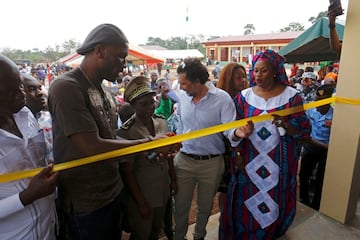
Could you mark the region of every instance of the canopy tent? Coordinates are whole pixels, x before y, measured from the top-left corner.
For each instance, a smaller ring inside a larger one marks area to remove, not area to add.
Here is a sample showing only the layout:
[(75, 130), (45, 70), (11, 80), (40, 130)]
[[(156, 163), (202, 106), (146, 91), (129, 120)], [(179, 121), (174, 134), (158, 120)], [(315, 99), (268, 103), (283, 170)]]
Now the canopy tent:
[(129, 44), (129, 50), (128, 55), (126, 59), (129, 61), (132, 61), (133, 64), (156, 64), (160, 62), (163, 63), (167, 60), (159, 55), (152, 53), (149, 51), (141, 47), (131, 44)]
[[(144, 49), (138, 46), (131, 44), (129, 44), (129, 48), (128, 55), (126, 59), (136, 65), (143, 64), (155, 64), (161, 62), (166, 62), (164, 61), (166, 60), (161, 57), (155, 55), (147, 50)], [(84, 56), (77, 54), (79, 53), (72, 53), (56, 61), (71, 67), (76, 67), (80, 65), (82, 61), (83, 57)]]
[(84, 56), (77, 54), (79, 53), (74, 53), (76, 56), (65, 62), (64, 63), (65, 65), (73, 68), (78, 67), (81, 63), (83, 59)]
[[(328, 25), (329, 23), (328, 18), (321, 18), (309, 28), (283, 48), (279, 52), (279, 54), (285, 57), (285, 61), (288, 63), (314, 62), (321, 61), (332, 61), (340, 59), (335, 52), (330, 48), (329, 39), (329, 30)], [(340, 42), (343, 39), (344, 25), (336, 22), (336, 29)]]
[(56, 62), (60, 63), (64, 63), (72, 60), (78, 58), (79, 54), (78, 55), (75, 51), (75, 53), (71, 53), (57, 60)]

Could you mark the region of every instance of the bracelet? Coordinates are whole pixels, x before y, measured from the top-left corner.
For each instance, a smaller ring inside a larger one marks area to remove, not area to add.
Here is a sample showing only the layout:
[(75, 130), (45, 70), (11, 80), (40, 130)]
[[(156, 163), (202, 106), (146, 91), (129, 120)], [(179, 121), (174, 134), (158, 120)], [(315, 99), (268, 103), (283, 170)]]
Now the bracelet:
[(335, 29), (336, 25), (334, 24), (330, 24), (328, 25), (329, 29)]

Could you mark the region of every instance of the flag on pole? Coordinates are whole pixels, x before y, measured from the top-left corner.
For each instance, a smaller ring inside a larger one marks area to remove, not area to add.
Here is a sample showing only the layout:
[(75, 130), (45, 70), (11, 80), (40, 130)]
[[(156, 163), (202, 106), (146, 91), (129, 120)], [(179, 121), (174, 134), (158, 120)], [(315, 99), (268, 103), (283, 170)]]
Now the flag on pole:
[(186, 22), (190, 21), (189, 20), (188, 12), (188, 8), (186, 8)]

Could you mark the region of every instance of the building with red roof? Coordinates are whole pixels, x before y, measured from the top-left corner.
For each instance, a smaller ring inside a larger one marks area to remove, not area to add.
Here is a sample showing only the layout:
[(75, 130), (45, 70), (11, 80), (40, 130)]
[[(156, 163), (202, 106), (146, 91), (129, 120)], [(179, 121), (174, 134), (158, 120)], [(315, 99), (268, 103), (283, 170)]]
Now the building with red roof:
[(275, 33), (250, 35), (236, 36), (230, 36), (222, 37), (203, 42), (203, 44), (206, 49), (206, 55), (212, 62), (216, 61), (225, 62), (251, 62), (253, 55), (260, 51), (267, 49), (272, 49), (276, 51), (280, 50), (289, 43), (300, 35), (304, 31), (298, 31), (294, 32), (281, 32)]

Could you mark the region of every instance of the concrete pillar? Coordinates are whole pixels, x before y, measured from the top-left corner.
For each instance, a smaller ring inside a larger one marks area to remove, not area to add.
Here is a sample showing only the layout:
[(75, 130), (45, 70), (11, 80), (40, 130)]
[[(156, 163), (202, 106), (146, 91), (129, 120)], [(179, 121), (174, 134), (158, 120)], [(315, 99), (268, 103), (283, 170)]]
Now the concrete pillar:
[(217, 49), (217, 61), (219, 61), (220, 63), (221, 59), (221, 52), (222, 48), (218, 46)]
[(228, 49), (228, 62), (232, 62), (232, 47), (229, 46)]
[[(359, 138), (360, 134), (360, 106), (356, 105), (340, 104), (336, 104), (333, 119), (325, 174), (320, 212), (342, 223), (347, 223), (355, 214), (360, 188), (360, 172), (359, 168), (360, 162)], [(360, 42), (360, 0), (349, 0), (347, 13), (346, 26), (344, 33), (343, 44), (340, 62), (339, 78), (337, 88), (337, 96), (358, 99), (360, 99), (360, 81), (357, 76), (357, 70), (359, 66), (357, 56), (360, 56), (360, 48), (358, 47)]]
[(240, 62), (243, 62), (243, 47), (241, 44), (240, 51)]

